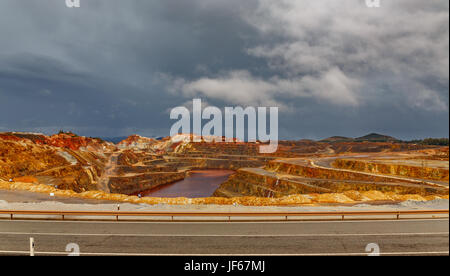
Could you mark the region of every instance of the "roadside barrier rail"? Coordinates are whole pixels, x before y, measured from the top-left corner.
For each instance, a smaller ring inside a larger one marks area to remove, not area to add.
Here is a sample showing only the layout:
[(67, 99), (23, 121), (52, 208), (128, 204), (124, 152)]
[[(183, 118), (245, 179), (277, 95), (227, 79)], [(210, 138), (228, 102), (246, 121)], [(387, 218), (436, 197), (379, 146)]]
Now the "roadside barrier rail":
[(172, 221), (176, 218), (185, 217), (220, 217), (229, 220), (236, 217), (243, 218), (268, 217), (272, 218), (276, 217), (283, 218), (283, 220), (291, 220), (288, 218), (297, 217), (336, 217), (343, 220), (349, 217), (358, 217), (393, 216), (397, 219), (409, 215), (449, 215), (449, 210), (422, 210), (400, 211), (354, 211), (332, 212), (253, 212), (255, 213), (247, 212), (140, 212), (118, 211), (37, 211), (15, 210), (0, 210), (0, 215), (8, 215), (11, 220), (16, 216), (56, 216), (64, 220), (69, 219), (66, 217), (113, 217), (118, 221), (120, 217), (136, 217), (140, 218), (147, 217), (169, 217)]

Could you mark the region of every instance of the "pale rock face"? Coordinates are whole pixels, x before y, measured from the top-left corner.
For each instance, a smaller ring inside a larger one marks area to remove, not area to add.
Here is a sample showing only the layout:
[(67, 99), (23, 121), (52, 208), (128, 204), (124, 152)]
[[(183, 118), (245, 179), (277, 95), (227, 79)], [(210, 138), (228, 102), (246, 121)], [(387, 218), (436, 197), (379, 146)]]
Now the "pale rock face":
[[(205, 136), (186, 134), (178, 134), (176, 135), (171, 137), (171, 141), (174, 143), (178, 143), (181, 142), (186, 143), (198, 141), (203, 141), (210, 142), (217, 141), (222, 141), (223, 137), (217, 136)], [(241, 143), (245, 141), (243, 141), (236, 138), (231, 139), (235, 142), (237, 142)]]
[(78, 163), (77, 159), (75, 158), (71, 155), (65, 151), (61, 150), (63, 151), (58, 151), (57, 154), (62, 157), (68, 162), (72, 165), (77, 165)]
[(197, 135), (183, 134), (178, 134), (176, 135), (171, 137), (171, 141), (174, 143), (180, 143), (178, 142), (189, 143), (192, 139), (194, 140), (201, 139), (201, 137)]
[(156, 143), (157, 142), (155, 139), (143, 137), (138, 135), (133, 135), (122, 141), (118, 144), (118, 148), (121, 149), (132, 149), (141, 150), (150, 149), (152, 145)]

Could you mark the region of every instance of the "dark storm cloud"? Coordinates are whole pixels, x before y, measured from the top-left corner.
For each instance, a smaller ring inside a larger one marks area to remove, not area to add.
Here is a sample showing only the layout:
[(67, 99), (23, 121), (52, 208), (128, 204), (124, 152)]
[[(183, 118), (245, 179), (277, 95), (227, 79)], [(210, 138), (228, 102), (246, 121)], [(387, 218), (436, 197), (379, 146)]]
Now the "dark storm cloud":
[(145, 135), (168, 135), (171, 124), (166, 110), (199, 97), (211, 104), (222, 106), (237, 105), (280, 105), (280, 136), (286, 138), (318, 138), (333, 135), (359, 136), (367, 132), (378, 131), (406, 138), (448, 135), (448, 1), (425, 1), (411, 0), (383, 1), (380, 9), (368, 9), (362, 0), (331, 1), (203, 0), (165, 0), (158, 1), (82, 0), (80, 9), (68, 9), (61, 0), (25, 1), (1, 0), (0, 8), (0, 130), (19, 130), (53, 132), (63, 128), (91, 136), (117, 136), (138, 133)]
[(176, 106), (187, 101), (166, 93), (165, 88), (157, 79), (161, 72), (188, 77), (194, 77), (210, 68), (218, 67), (231, 68), (247, 66), (253, 62), (245, 53), (245, 41), (242, 36), (253, 27), (246, 25), (239, 16), (238, 9), (250, 6), (251, 1), (237, 5), (238, 1), (230, 1), (230, 8), (222, 1), (211, 1), (207, 5), (201, 1), (83, 1), (81, 9), (67, 9), (62, 1), (1, 1), (0, 18), (0, 36), (2, 40), (0, 47), (0, 83), (1, 115), (0, 126), (4, 129), (31, 130), (52, 132), (61, 129), (72, 129), (86, 135), (123, 135), (137, 132), (147, 135), (167, 135), (171, 123), (166, 112), (168, 108)]

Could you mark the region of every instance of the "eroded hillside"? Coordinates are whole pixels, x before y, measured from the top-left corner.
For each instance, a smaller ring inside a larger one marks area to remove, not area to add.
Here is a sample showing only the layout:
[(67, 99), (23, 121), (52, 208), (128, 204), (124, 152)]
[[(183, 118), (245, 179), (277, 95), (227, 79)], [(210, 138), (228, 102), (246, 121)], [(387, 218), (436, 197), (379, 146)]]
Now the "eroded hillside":
[(7, 181), (21, 179), (26, 179), (30, 182), (35, 183), (41, 183), (65, 190), (72, 190), (78, 192), (98, 189), (97, 184), (99, 177), (103, 174), (108, 156), (104, 153), (116, 147), (112, 145), (97, 139), (81, 137), (71, 134), (61, 134), (48, 137), (40, 134), (6, 133), (0, 135), (0, 177)]

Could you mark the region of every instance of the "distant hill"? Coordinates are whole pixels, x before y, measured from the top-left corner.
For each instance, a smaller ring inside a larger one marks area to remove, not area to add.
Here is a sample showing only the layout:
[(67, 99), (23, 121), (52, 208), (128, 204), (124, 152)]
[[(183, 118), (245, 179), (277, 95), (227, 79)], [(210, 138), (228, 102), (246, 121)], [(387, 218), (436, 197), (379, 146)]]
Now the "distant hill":
[(328, 143), (349, 142), (399, 142), (399, 140), (393, 137), (376, 133), (372, 133), (361, 137), (355, 138), (346, 137), (342, 136), (334, 136), (318, 141), (321, 142)]
[(126, 136), (122, 137), (101, 137), (102, 140), (116, 144), (117, 144), (122, 141), (128, 138), (129, 137)]
[(355, 140), (352, 138), (340, 136), (334, 136), (332, 137), (327, 138), (319, 141), (322, 142), (328, 142), (326, 143), (335, 142), (351, 142)]
[(374, 133), (373, 133), (360, 137), (353, 139), (358, 142), (366, 141), (373, 142), (394, 142), (399, 141), (399, 140), (393, 137), (385, 135)]
[[(117, 144), (129, 138), (129, 136), (121, 136), (119, 137), (101, 137), (102, 140), (116, 144)], [(161, 140), (166, 137), (161, 137), (151, 136), (147, 138), (151, 138), (157, 140)]]
[(428, 138), (420, 140), (403, 141), (406, 143), (424, 145), (443, 146), (449, 146), (449, 138)]

